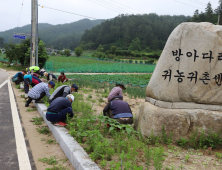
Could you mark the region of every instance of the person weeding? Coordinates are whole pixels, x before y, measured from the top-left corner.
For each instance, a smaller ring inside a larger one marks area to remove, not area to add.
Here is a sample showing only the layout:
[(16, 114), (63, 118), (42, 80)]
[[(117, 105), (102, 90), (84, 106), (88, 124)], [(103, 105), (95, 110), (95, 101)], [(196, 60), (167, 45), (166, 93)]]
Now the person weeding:
[(75, 97), (71, 94), (70, 94), (65, 97), (67, 98), (61, 97), (59, 97), (52, 101), (52, 102), (48, 108), (47, 111), (46, 115), (46, 119), (51, 122), (55, 125), (61, 126), (65, 126), (68, 124), (64, 123), (66, 121), (67, 115), (72, 118), (74, 114), (72, 110), (72, 102), (74, 102)]
[(113, 88), (109, 94), (108, 98), (108, 102), (112, 101), (112, 99), (116, 96), (124, 96), (122, 94), (122, 90), (125, 90), (126, 89), (124, 85), (125, 84), (119, 83), (118, 84), (117, 82), (116, 87)]
[(65, 72), (61, 72), (61, 74), (58, 78), (58, 82), (62, 81), (61, 82), (63, 83), (68, 81), (68, 79), (67, 79), (65, 74), (63, 73)]
[(33, 87), (38, 84), (41, 83), (41, 80), (34, 76), (30, 74), (26, 74), (24, 77), (24, 86), (25, 94), (25, 98), (28, 98), (29, 86), (30, 85)]
[(13, 82), (17, 85), (24, 81), (24, 75), (28, 73), (26, 71), (22, 71), (17, 73), (12, 77), (12, 82)]
[(36, 103), (42, 103), (41, 99), (46, 95), (49, 99), (50, 95), (49, 91), (52, 87), (53, 89), (55, 85), (53, 81), (49, 82), (48, 84), (46, 83), (40, 83), (32, 88), (28, 94), (28, 99), (25, 105), (25, 107), (28, 107), (32, 100), (35, 100)]
[(39, 73), (41, 77), (44, 76), (44, 72), (46, 72), (44, 68), (40, 69)]
[(78, 92), (78, 86), (76, 84), (72, 84), (72, 86), (64, 85), (58, 87), (52, 94), (49, 99), (49, 103), (50, 103), (55, 99), (59, 97), (65, 97), (69, 94), (76, 92)]
[(35, 73), (39, 74), (39, 72), (40, 68), (37, 66), (32, 66), (28, 68), (26, 68), (26, 72), (27, 71), (31, 73)]
[(46, 77), (48, 82), (53, 81), (57, 81), (57, 78), (54, 74), (50, 73), (44, 72), (44, 76)]
[(133, 122), (133, 117), (131, 109), (128, 103), (124, 101), (122, 96), (115, 96), (105, 107), (103, 111), (104, 116), (107, 116), (113, 119), (115, 119), (121, 124), (132, 124)]

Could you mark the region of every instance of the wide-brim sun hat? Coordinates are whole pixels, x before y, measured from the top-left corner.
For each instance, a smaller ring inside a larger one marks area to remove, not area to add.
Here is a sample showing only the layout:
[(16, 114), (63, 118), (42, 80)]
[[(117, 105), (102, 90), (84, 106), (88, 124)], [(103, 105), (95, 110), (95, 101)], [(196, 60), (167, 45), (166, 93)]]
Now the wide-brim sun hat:
[(126, 88), (123, 83), (116, 83), (116, 86), (122, 86), (124, 91)]

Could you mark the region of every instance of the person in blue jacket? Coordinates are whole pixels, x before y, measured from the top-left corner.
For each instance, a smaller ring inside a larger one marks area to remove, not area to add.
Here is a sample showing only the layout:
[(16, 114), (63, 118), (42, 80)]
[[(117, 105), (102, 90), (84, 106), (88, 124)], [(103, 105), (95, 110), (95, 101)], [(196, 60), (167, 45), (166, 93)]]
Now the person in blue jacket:
[(13, 81), (16, 85), (21, 84), (19, 83), (24, 81), (24, 75), (28, 73), (25, 71), (21, 71), (17, 73), (12, 77), (12, 83)]
[(71, 94), (70, 94), (65, 97), (67, 98), (61, 97), (59, 97), (52, 101), (50, 105), (47, 110), (46, 117), (46, 119), (55, 125), (60, 126), (66, 126), (67, 124), (63, 122), (65, 122), (68, 114), (69, 117), (73, 117), (74, 115), (73, 111), (72, 110), (72, 102), (74, 102), (75, 97)]

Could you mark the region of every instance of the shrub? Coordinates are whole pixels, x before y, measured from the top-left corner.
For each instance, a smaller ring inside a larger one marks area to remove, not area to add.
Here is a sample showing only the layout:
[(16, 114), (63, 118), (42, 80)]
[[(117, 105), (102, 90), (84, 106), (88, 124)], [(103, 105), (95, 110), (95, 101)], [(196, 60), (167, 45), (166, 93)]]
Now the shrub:
[(78, 47), (75, 48), (75, 53), (77, 56), (81, 56), (83, 52), (82, 48)]

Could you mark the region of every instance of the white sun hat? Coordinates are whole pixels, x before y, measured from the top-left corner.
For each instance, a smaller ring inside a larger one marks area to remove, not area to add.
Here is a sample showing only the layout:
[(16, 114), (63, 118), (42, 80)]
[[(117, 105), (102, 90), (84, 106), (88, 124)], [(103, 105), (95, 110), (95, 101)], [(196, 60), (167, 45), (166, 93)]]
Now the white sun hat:
[(66, 97), (71, 99), (72, 101), (72, 103), (75, 99), (75, 97), (71, 94), (67, 95)]

